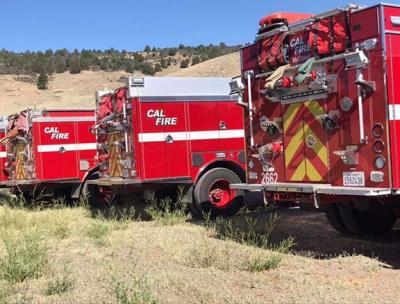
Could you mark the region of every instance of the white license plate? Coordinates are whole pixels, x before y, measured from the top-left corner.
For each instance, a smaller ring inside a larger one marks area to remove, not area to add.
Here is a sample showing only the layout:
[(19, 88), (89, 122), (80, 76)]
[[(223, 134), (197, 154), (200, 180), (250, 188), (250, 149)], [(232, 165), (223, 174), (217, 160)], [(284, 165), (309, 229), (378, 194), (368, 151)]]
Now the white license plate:
[(357, 186), (362, 187), (360, 186), (365, 186), (365, 176), (364, 172), (343, 172), (343, 185), (346, 186)]

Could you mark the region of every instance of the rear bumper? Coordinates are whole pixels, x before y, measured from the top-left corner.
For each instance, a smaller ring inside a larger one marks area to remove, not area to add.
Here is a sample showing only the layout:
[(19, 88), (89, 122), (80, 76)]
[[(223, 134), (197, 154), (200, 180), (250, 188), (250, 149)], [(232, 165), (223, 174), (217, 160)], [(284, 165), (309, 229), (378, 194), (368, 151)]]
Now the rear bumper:
[(79, 184), (82, 182), (79, 180), (74, 179), (72, 180), (12, 180), (4, 181), (0, 183), (0, 188), (11, 187), (25, 187), (41, 185), (53, 185), (51, 186), (58, 185), (72, 185)]
[(294, 183), (276, 183), (274, 184), (232, 184), (229, 186), (233, 189), (252, 191), (256, 190), (260, 191), (261, 190), (269, 192), (285, 192), (298, 193), (311, 194), (334, 195), (342, 195), (365, 196), (376, 196), (395, 195), (399, 195), (400, 191), (389, 188), (380, 188), (358, 187), (346, 187), (334, 186), (327, 184), (316, 184)]

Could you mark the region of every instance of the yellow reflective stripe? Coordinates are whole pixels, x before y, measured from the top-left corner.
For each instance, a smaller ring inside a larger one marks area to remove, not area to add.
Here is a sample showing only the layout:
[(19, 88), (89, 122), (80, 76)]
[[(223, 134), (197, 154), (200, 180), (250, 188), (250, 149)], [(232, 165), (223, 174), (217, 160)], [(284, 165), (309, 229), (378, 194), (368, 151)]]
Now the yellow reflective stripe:
[(323, 163), (327, 168), (328, 166), (328, 151), (326, 147), (319, 138), (311, 129), (308, 124), (305, 124), (304, 128), (305, 138), (308, 139), (306, 138), (310, 135), (314, 137), (317, 140), (313, 148), (312, 148)]
[(296, 131), (296, 132), (289, 143), (285, 149), (285, 155), (286, 167), (290, 164), (299, 148), (299, 146), (303, 144), (304, 138), (304, 131), (302, 126), (300, 126)]
[(305, 160), (303, 160), (296, 169), (295, 171), (289, 180), (292, 181), (303, 181), (306, 175), (306, 164)]
[(288, 130), (294, 119), (296, 118), (299, 111), (302, 105), (301, 103), (293, 103), (295, 104), (291, 104), (286, 110), (283, 116), (284, 129), (285, 133), (287, 129)]
[(314, 116), (317, 120), (317, 116), (325, 114), (325, 111), (323, 107), (316, 101), (308, 101), (303, 104), (307, 107), (307, 108)]
[(312, 181), (322, 181), (322, 177), (320, 174), (313, 165), (311, 161), (308, 159), (306, 159), (306, 165), (307, 175), (311, 182)]

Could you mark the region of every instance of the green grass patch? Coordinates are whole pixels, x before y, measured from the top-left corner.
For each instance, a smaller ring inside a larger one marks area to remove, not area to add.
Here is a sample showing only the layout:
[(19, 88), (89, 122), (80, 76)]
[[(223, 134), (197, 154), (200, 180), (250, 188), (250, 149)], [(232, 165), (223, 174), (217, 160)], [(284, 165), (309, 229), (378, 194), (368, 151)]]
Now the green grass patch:
[(119, 304), (155, 304), (159, 303), (152, 295), (149, 287), (147, 283), (142, 280), (135, 279), (132, 284), (127, 285), (126, 283), (120, 282), (114, 282), (114, 291), (116, 299)]
[(56, 295), (60, 295), (65, 293), (73, 289), (73, 282), (70, 278), (66, 277), (60, 277), (62, 278), (57, 278), (53, 281), (50, 281), (47, 286), (45, 290), (45, 295), (49, 296)]
[(278, 254), (273, 254), (275, 255), (267, 256), (258, 256), (250, 260), (247, 267), (249, 271), (255, 272), (259, 272), (266, 271), (278, 268), (283, 258), (282, 255)]
[(146, 213), (150, 216), (152, 220), (161, 225), (167, 226), (171, 226), (185, 223), (191, 217), (188, 213), (188, 209), (186, 205), (183, 200), (184, 195), (183, 193), (183, 189), (179, 187), (176, 199), (166, 196), (158, 199), (154, 193), (146, 197), (146, 200), (149, 205), (146, 209)]
[(36, 232), (26, 232), (23, 236), (19, 237), (7, 235), (3, 235), (2, 240), (4, 244), (5, 254), (0, 257), (0, 277), (10, 283), (15, 283), (23, 281), (30, 278), (37, 278), (41, 275), (43, 267), (45, 263), (45, 251), (41, 244), (39, 237)]
[(91, 221), (86, 229), (86, 235), (93, 240), (94, 240), (95, 244), (100, 247), (105, 246), (107, 243), (107, 238), (111, 230), (111, 228), (110, 224), (102, 220), (96, 219), (91, 220)]

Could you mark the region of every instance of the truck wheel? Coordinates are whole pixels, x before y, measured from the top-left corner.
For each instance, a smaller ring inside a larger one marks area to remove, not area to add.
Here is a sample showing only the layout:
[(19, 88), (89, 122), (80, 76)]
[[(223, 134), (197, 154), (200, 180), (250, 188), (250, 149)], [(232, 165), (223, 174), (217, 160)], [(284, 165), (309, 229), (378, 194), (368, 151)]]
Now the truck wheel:
[(339, 205), (338, 208), (342, 222), (350, 233), (358, 236), (381, 235), (386, 233), (390, 231), (394, 225), (396, 223), (397, 219), (393, 211), (389, 209), (382, 206), (378, 208), (366, 211), (362, 211), (358, 210), (351, 204), (344, 205)]
[(342, 234), (349, 234), (349, 232), (342, 220), (341, 217), (339, 210), (336, 204), (332, 203), (323, 206), (323, 210), (326, 218), (328, 222), (331, 226), (333, 228), (337, 231)]
[(223, 168), (216, 168), (207, 172), (200, 178), (195, 186), (193, 194), (194, 204), (197, 210), (198, 210), (203, 214), (209, 214), (213, 217), (220, 216), (231, 216), (237, 213), (243, 205), (244, 195), (244, 190), (234, 190), (229, 188), (230, 184), (237, 183), (241, 183), (241, 179), (231, 170)]

